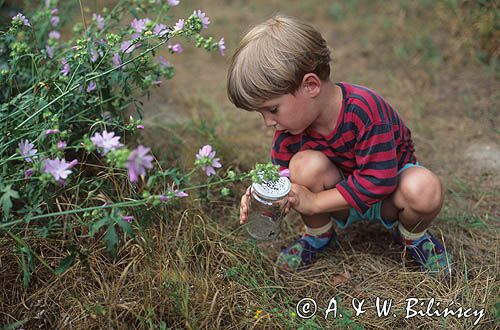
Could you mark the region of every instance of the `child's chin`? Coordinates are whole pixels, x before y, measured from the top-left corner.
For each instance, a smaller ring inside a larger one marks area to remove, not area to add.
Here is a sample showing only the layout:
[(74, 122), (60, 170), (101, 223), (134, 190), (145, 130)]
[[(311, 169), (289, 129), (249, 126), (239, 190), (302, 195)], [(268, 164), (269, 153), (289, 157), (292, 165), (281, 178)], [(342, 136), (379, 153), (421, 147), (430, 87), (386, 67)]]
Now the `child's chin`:
[(286, 133), (293, 135), (298, 135), (302, 133), (304, 131), (300, 130), (285, 130), (285, 134)]

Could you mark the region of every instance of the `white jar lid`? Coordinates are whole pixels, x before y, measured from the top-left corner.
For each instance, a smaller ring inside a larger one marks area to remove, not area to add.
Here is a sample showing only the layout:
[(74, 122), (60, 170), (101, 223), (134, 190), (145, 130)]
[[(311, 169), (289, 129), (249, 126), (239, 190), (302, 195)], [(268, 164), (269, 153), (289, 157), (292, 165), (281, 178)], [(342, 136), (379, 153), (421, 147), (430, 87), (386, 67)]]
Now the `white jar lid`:
[(257, 194), (264, 198), (271, 199), (276, 200), (274, 199), (279, 199), (287, 195), (291, 188), (291, 184), (290, 180), (286, 177), (281, 177), (275, 182), (271, 182), (265, 181), (260, 184), (258, 183), (253, 183), (252, 188)]

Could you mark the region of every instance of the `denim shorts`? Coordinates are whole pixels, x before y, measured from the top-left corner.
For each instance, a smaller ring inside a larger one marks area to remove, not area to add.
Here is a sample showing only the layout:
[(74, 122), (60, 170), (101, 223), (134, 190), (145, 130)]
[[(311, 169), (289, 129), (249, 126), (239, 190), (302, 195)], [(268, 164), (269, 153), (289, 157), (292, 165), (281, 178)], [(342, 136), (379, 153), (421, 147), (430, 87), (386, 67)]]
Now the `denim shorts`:
[[(338, 227), (342, 229), (346, 229), (350, 225), (357, 222), (363, 221), (367, 221), (373, 223), (381, 223), (385, 228), (390, 229), (394, 228), (398, 221), (389, 221), (382, 219), (381, 214), (381, 209), (382, 201), (380, 201), (374, 204), (363, 214), (351, 207), (349, 210), (349, 215), (346, 221), (338, 220), (332, 217), (335, 221)], [(415, 166), (419, 167), (423, 167), (417, 162), (417, 164), (409, 163), (405, 165), (398, 171), (398, 175), (407, 169)]]

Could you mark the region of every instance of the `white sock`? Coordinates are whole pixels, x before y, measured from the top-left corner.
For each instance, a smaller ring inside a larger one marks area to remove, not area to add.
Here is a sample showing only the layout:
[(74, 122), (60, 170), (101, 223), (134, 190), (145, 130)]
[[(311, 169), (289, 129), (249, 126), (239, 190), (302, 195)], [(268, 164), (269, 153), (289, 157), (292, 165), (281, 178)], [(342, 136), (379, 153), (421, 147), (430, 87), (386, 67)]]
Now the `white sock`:
[(305, 225), (306, 230), (306, 234), (310, 235), (311, 236), (318, 236), (325, 233), (331, 229), (333, 225), (333, 221), (329, 221), (328, 223), (321, 227), (317, 228), (313, 228), (306, 226)]
[(413, 241), (418, 239), (422, 237), (427, 231), (427, 229), (421, 232), (417, 233), (413, 233), (404, 228), (404, 227), (400, 222), (398, 225), (398, 229), (403, 237), (404, 238), (408, 240), (412, 240)]

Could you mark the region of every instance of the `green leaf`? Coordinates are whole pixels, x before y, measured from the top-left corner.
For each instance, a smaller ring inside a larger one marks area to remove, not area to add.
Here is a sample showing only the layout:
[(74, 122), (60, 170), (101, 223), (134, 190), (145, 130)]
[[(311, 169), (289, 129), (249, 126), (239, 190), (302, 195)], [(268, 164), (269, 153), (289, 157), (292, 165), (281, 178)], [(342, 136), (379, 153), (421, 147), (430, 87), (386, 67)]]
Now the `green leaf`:
[(108, 223), (109, 217), (107, 216), (98, 221), (93, 223), (90, 230), (89, 235), (91, 237), (93, 237), (99, 230), (102, 227)]
[(33, 256), (30, 249), (27, 246), (23, 246), (18, 248), (21, 253), (22, 264), (23, 276), (23, 283), (24, 287), (27, 287), (30, 281), (32, 273), (35, 267), (34, 268), (34, 263)]
[(104, 239), (107, 245), (107, 249), (110, 254), (114, 257), (116, 257), (116, 252), (119, 241), (118, 235), (117, 234), (113, 223), (109, 225), (105, 236), (104, 235)]
[(124, 220), (120, 217), (116, 217), (115, 219), (115, 223), (117, 223), (128, 236), (132, 238), (135, 236), (133, 230), (133, 229), (130, 223)]
[(56, 275), (59, 275), (63, 273), (73, 265), (75, 260), (78, 253), (75, 246), (70, 247), (70, 255), (63, 259), (60, 263), (59, 267), (54, 271)]
[(147, 187), (151, 187), (155, 182), (157, 177), (155, 176), (157, 175), (153, 175), (149, 177), (146, 185)]
[(2, 206), (3, 211), (4, 209), (4, 218), (6, 219), (13, 205), (11, 199), (18, 199), (19, 195), (17, 191), (11, 189), (12, 184), (7, 186), (1, 189), (1, 192), (3, 192), (2, 197), (0, 197), (0, 203)]
[(20, 320), (13, 323), (8, 324), (3, 326), (2, 330), (13, 330), (21, 328), (24, 323), (25, 323), (29, 320), (27, 317), (26, 319)]

